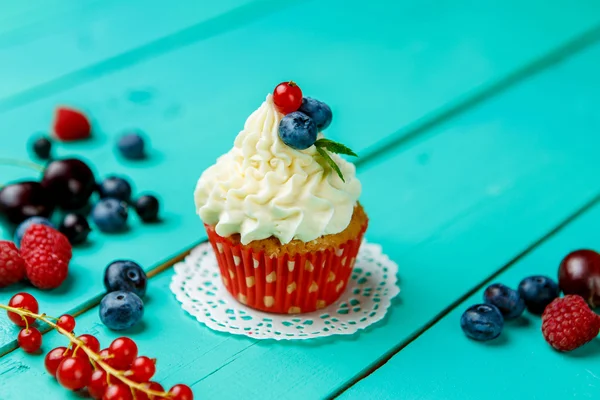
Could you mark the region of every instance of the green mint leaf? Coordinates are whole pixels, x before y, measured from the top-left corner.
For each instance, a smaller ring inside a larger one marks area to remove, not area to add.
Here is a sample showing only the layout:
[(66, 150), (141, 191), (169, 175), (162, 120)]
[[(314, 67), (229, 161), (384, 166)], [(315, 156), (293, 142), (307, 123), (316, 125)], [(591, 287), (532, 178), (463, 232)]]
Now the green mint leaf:
[(351, 156), (357, 157), (359, 156), (349, 148), (342, 144), (328, 139), (320, 139), (315, 142), (315, 146), (318, 148), (324, 148), (331, 152), (338, 154), (350, 155)]
[(343, 176), (341, 171), (338, 166), (328, 153), (320, 147), (317, 146), (316, 148), (319, 154), (325, 159), (332, 169), (336, 171), (338, 175), (345, 184), (345, 180)]

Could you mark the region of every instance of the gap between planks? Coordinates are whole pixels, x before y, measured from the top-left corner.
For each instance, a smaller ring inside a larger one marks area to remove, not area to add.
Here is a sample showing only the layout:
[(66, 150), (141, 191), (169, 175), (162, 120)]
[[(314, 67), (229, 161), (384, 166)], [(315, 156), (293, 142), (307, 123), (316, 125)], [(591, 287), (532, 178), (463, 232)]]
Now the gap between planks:
[(63, 75), (12, 95), (0, 99), (0, 113), (14, 109), (44, 98), (95, 80), (103, 76), (185, 47), (206, 39), (223, 34), (253, 22), (267, 15), (284, 9), (302, 1), (300, 0), (259, 0), (238, 7), (217, 16), (152, 41), (101, 61)]
[(334, 399), (338, 397), (353, 386), (373, 373), (378, 369), (383, 366), (398, 353), (418, 338), (464, 302), (501, 274), (505, 272), (550, 239), (556, 235), (573, 222), (595, 206), (600, 204), (600, 191), (592, 199), (588, 201), (562, 221), (547, 233), (536, 240), (490, 275), (472, 288), (445, 308), (421, 328), (389, 351), (374, 363), (369, 366), (366, 370), (347, 382), (331, 395), (328, 399)]

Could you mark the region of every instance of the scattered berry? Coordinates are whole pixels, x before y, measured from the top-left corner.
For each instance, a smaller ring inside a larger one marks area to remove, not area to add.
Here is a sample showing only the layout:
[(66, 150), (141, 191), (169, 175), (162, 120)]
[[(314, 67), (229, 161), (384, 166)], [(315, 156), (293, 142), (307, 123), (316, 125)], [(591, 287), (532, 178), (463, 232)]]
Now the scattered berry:
[(21, 245), (21, 253), (25, 263), (26, 274), (31, 283), (38, 288), (43, 289), (51, 289), (60, 286), (67, 276), (69, 263), (72, 255), (72, 250), (67, 238), (59, 232), (47, 226), (43, 225), (34, 224), (27, 229), (23, 237)]
[(302, 91), (294, 82), (290, 81), (291, 82), (283, 82), (276, 86), (273, 93), (273, 101), (278, 111), (284, 114), (288, 114), (298, 110), (302, 103)]
[(18, 224), (33, 216), (50, 217), (55, 207), (54, 201), (50, 192), (38, 182), (25, 181), (7, 185), (0, 189), (0, 214), (6, 215), (8, 221), (14, 224)]
[(545, 276), (532, 276), (522, 280), (519, 286), (518, 290), (521, 297), (524, 300), (528, 310), (532, 313), (538, 315), (542, 314), (546, 306), (559, 296), (560, 291), (557, 283), (550, 278)]
[[(144, 384), (144, 385), (146, 389), (158, 392), (164, 392), (164, 389), (162, 385), (156, 382), (150, 382), (146, 384)], [(136, 391), (135, 394), (136, 395), (135, 399), (138, 400), (158, 400), (158, 398), (153, 396), (149, 396), (145, 393), (144, 392)]]
[(135, 359), (132, 364), (130, 368), (130, 378), (137, 382), (148, 382), (152, 377), (156, 371), (155, 361), (145, 356), (140, 356)]
[(92, 368), (89, 360), (78, 357), (67, 357), (59, 365), (56, 372), (56, 377), (59, 383), (64, 387), (70, 390), (79, 390), (87, 386), (92, 374)]
[(69, 213), (65, 215), (65, 216), (59, 227), (59, 231), (64, 234), (72, 245), (75, 245), (83, 243), (86, 241), (88, 236), (91, 231), (87, 218), (83, 215), (78, 213)]
[[(14, 295), (10, 300), (8, 304), (9, 307), (24, 309), (36, 314), (37, 314), (39, 310), (39, 306), (37, 300), (31, 295), (27, 293), (22, 292)], [(7, 314), (10, 320), (18, 326), (25, 327), (28, 323), (30, 326), (35, 323), (35, 319), (31, 317), (22, 317), (18, 314), (8, 311), (7, 310)], [(27, 319), (27, 323), (26, 325), (25, 319)]]
[(131, 185), (123, 178), (115, 176), (110, 176), (102, 181), (98, 187), (98, 190), (101, 198), (112, 198), (126, 202), (130, 200), (132, 192)]
[(171, 395), (170, 399), (173, 400), (193, 400), (193, 393), (191, 389), (186, 385), (180, 384), (174, 386), (169, 390), (169, 394)]
[(146, 274), (138, 264), (132, 261), (124, 260), (117, 260), (108, 265), (105, 271), (104, 282), (107, 292), (122, 291), (133, 292), (141, 298), (145, 296), (147, 284), (147, 278)]
[(71, 108), (63, 107), (59, 107), (56, 111), (53, 130), (56, 137), (64, 141), (71, 141), (83, 139), (90, 137), (91, 133), (91, 126), (86, 116), (81, 112)]
[(89, 199), (96, 187), (96, 182), (93, 173), (86, 163), (78, 159), (53, 160), (45, 169), (42, 180), (41, 185), (48, 190), (56, 204), (60, 207), (67, 210), (72, 210), (82, 208), (88, 203)]
[(44, 364), (46, 369), (48, 373), (54, 377), (56, 376), (56, 372), (61, 362), (68, 356), (68, 352), (66, 347), (59, 347), (52, 350), (46, 355)]
[(16, 246), (12, 242), (6, 241), (0, 241), (0, 288), (8, 286), (21, 281), (25, 276), (25, 264)]
[(57, 324), (58, 326), (68, 332), (73, 332), (74, 329), (76, 324), (75, 318), (73, 316), (66, 314), (65, 314), (58, 318)]
[(96, 369), (92, 374), (87, 388), (89, 393), (92, 398), (97, 400), (101, 400), (105, 393), (108, 387), (108, 380), (107, 373), (100, 369)]
[(121, 337), (114, 340), (111, 344), (108, 349), (109, 352), (113, 357), (111, 366), (120, 370), (125, 370), (129, 369), (133, 362), (136, 358), (138, 353), (138, 348), (134, 341), (129, 338), (125, 337)]
[(136, 200), (134, 204), (136, 212), (142, 221), (147, 222), (154, 222), (158, 220), (159, 205), (159, 201), (155, 196), (151, 195), (142, 195)]
[(143, 138), (139, 134), (135, 133), (130, 133), (122, 136), (119, 140), (117, 144), (117, 148), (124, 158), (132, 160), (137, 160), (145, 158), (145, 146)]
[[(110, 366), (114, 368), (118, 368), (114, 365), (114, 356), (113, 356), (108, 348), (102, 350), (98, 353), (101, 359)], [(97, 365), (97, 368), (101, 369), (101, 367)]]
[(518, 292), (502, 284), (497, 283), (489, 286), (484, 292), (484, 301), (497, 307), (502, 314), (505, 320), (510, 320), (519, 317), (523, 312), (525, 308), (525, 304)]
[(126, 203), (112, 198), (107, 198), (99, 201), (92, 210), (92, 217), (95, 223), (101, 231), (111, 233), (123, 231), (127, 225), (128, 211)]
[(461, 327), (466, 335), (471, 338), (478, 341), (485, 341), (493, 339), (499, 336), (503, 329), (504, 321), (501, 313), (495, 305), (487, 304), (477, 304), (466, 310), (460, 318)]
[(559, 351), (571, 351), (581, 346), (594, 339), (598, 334), (600, 330), (600, 316), (596, 315), (588, 306), (583, 298), (577, 295), (568, 295), (563, 298), (557, 298), (548, 305), (542, 315), (542, 333), (547, 342), (554, 348)]
[(317, 138), (317, 129), (313, 120), (301, 112), (293, 112), (283, 117), (279, 125), (279, 135), (282, 141), (287, 145), (297, 150), (302, 150), (306, 149), (314, 144)]
[(42, 342), (42, 336), (40, 332), (37, 328), (33, 327), (23, 328), (19, 333), (17, 338), (18, 344), (25, 352), (32, 353), (37, 351), (40, 349)]
[(144, 306), (142, 301), (135, 293), (122, 291), (115, 291), (105, 295), (100, 304), (100, 308), (99, 312), (101, 321), (109, 328), (113, 330), (124, 330), (133, 326), (139, 322), (143, 316), (144, 310)]
[(14, 241), (17, 247), (20, 247), (22, 238), (26, 231), (31, 225), (35, 224), (39, 224), (51, 227), (55, 229), (54, 224), (46, 218), (42, 217), (34, 216), (36, 217), (31, 217), (22, 222), (17, 228), (14, 235)]
[(85, 347), (86, 346), (94, 352), (97, 353), (100, 351), (100, 344), (99, 340), (95, 337), (91, 335), (87, 334), (82, 335), (77, 338), (80, 340), (84, 343)]
[(302, 99), (302, 104), (298, 111), (302, 112), (312, 119), (315, 123), (318, 131), (322, 131), (328, 127), (332, 121), (332, 111), (328, 105), (320, 101), (307, 97)]
[(578, 295), (584, 298), (592, 308), (600, 306), (600, 254), (592, 250), (583, 249), (575, 251), (567, 255), (562, 261), (559, 268), (559, 286), (564, 294), (573, 294)]
[(131, 400), (133, 399), (132, 395), (131, 390), (128, 386), (122, 383), (114, 383), (109, 385), (105, 392), (105, 393), (102, 399), (105, 400)]
[(46, 160), (50, 158), (51, 151), (52, 147), (52, 143), (48, 138), (44, 137), (39, 137), (41, 138), (36, 139), (32, 147), (34, 153), (39, 159)]

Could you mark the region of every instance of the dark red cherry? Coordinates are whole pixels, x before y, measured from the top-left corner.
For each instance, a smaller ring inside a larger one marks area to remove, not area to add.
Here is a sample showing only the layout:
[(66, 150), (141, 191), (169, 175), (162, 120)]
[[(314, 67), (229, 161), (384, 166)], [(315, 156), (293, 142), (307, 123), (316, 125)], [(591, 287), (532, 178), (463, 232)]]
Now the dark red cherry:
[(92, 171), (83, 161), (76, 159), (65, 159), (63, 160), (57, 160), (49, 163), (45, 170), (41, 184), (50, 191), (57, 205), (62, 208), (68, 210), (81, 208), (85, 206), (95, 189), (96, 185), (95, 179)]
[(559, 268), (559, 286), (565, 295), (570, 294), (575, 294), (584, 298), (592, 308), (600, 306), (600, 254), (592, 250), (583, 249), (571, 252), (562, 261)]
[(5, 214), (8, 220), (13, 223), (17, 224), (30, 217), (39, 216), (47, 218), (50, 217), (54, 209), (54, 204), (48, 190), (46, 189), (37, 182), (29, 181), (10, 184), (0, 190), (0, 213)]

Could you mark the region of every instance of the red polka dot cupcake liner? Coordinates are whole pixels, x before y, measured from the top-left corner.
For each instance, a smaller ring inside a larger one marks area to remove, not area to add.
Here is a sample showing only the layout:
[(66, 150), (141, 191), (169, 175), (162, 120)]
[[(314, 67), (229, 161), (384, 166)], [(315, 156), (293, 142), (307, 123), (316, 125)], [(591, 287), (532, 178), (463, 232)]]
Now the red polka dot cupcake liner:
[(336, 248), (309, 253), (297, 254), (293, 256), (286, 254), (278, 256), (269, 256), (263, 251), (258, 252), (247, 246), (233, 243), (228, 239), (217, 234), (212, 226), (205, 225), (209, 240), (216, 256), (223, 284), (230, 294), (241, 303), (249, 307), (270, 313), (287, 314), (307, 313), (321, 309), (333, 303), (340, 297), (347, 285), (367, 226), (362, 229), (359, 236), (342, 244)]

